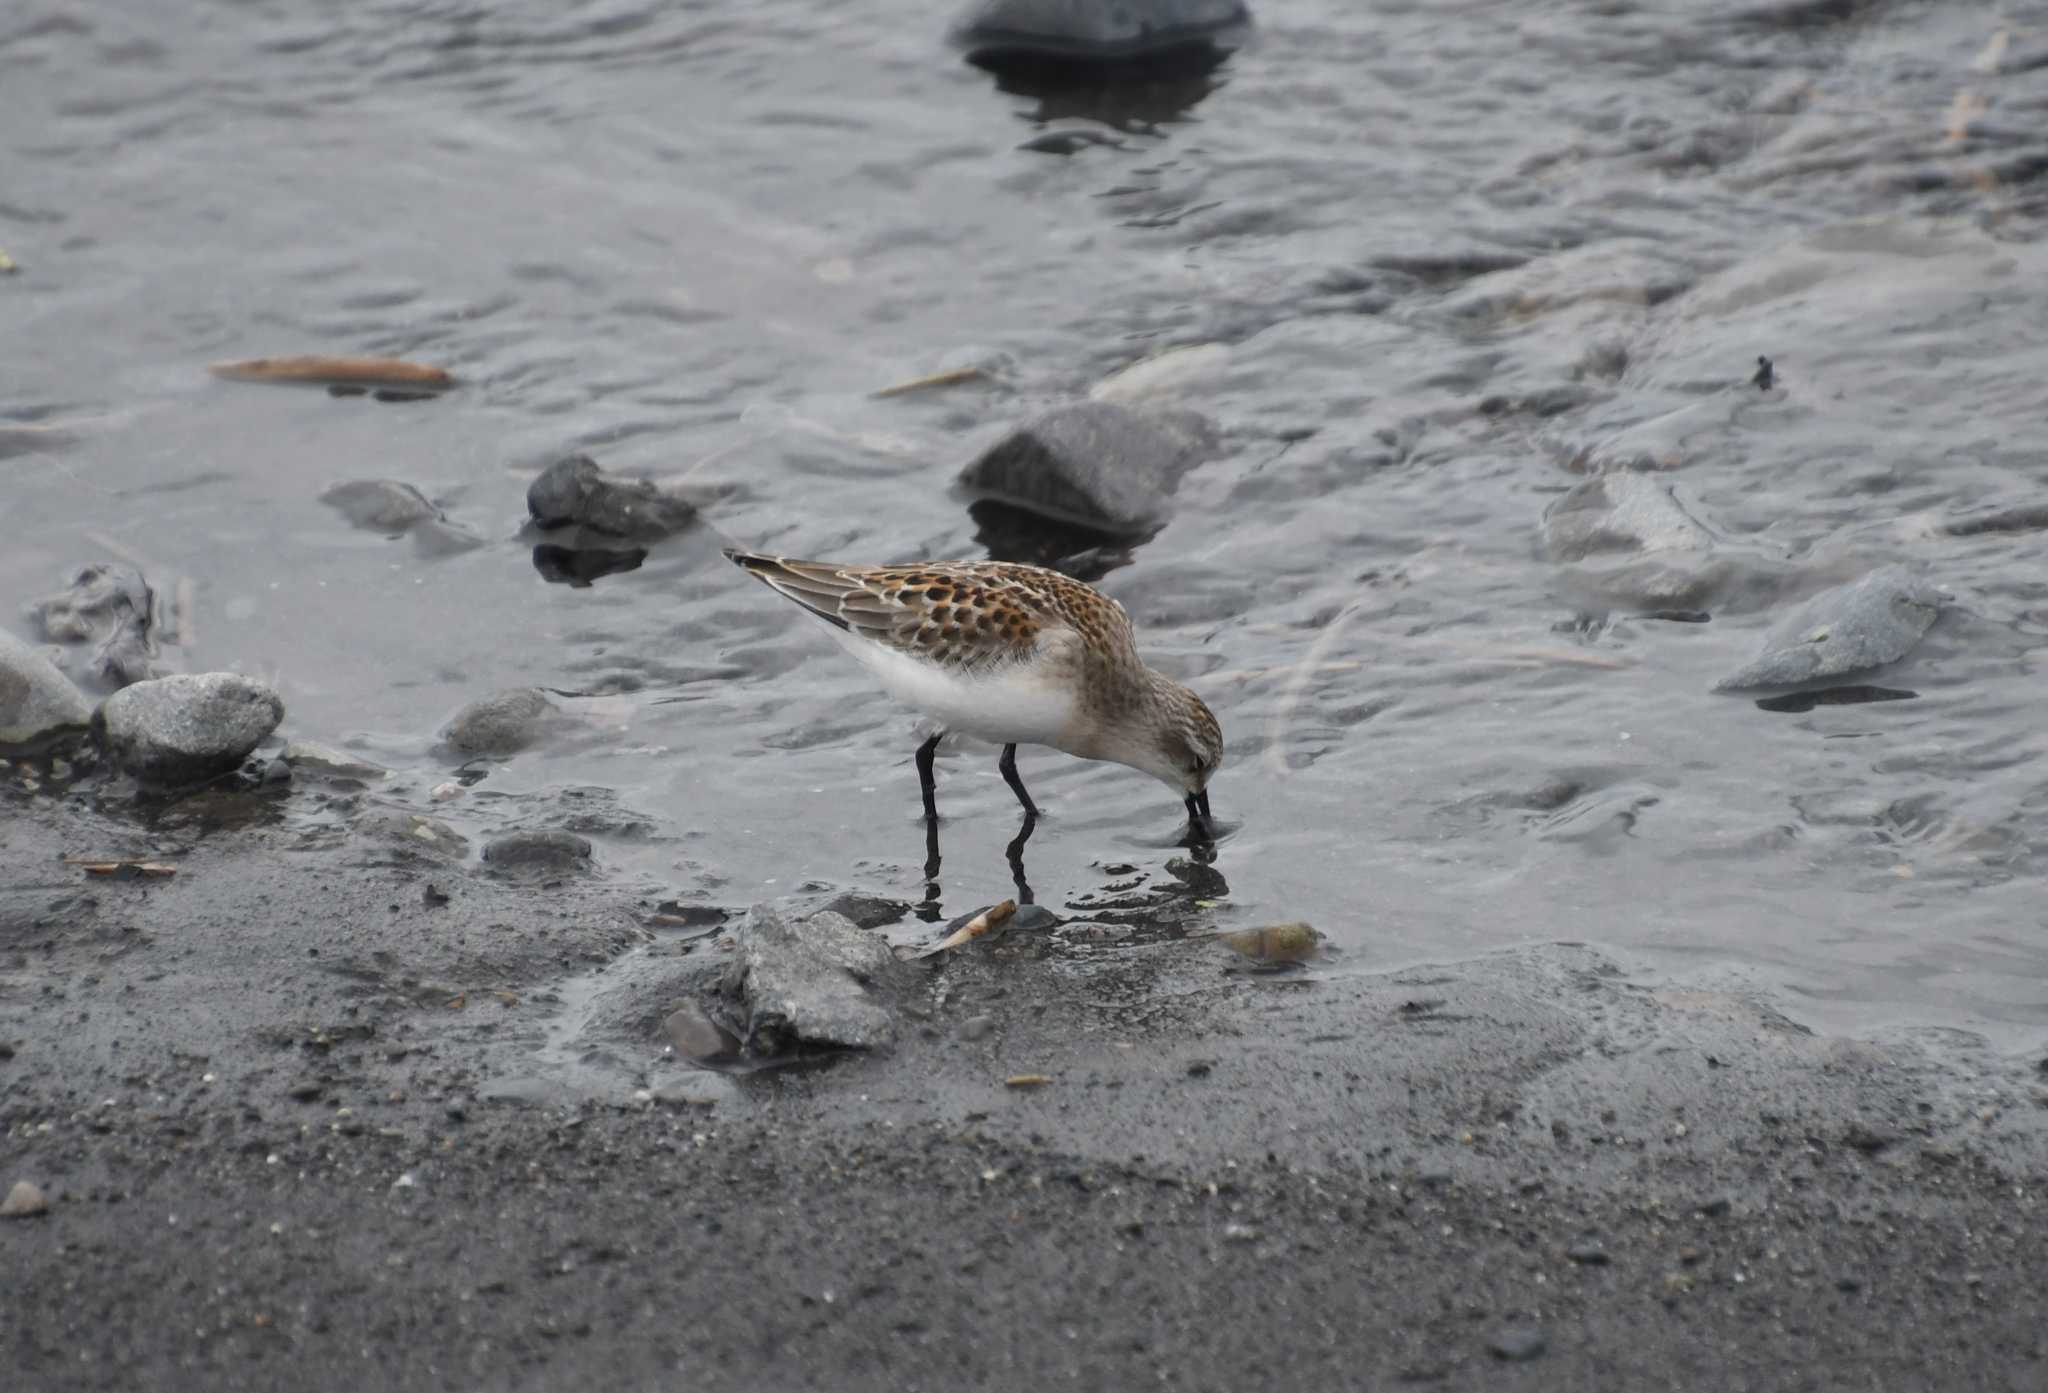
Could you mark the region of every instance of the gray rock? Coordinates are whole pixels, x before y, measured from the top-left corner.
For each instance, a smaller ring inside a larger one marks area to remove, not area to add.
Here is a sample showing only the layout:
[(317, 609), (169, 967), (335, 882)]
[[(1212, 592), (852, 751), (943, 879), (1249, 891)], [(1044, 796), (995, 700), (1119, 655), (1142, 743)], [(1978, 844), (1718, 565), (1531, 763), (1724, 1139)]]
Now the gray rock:
[(678, 1054), (692, 1060), (713, 1059), (736, 1053), (740, 1042), (712, 1019), (702, 1006), (693, 1001), (686, 1001), (663, 1020), (663, 1027)]
[(134, 684), (108, 697), (94, 717), (94, 726), (110, 756), (144, 783), (178, 787), (231, 772), (276, 729), (284, 714), (283, 702), (271, 688), (237, 673), (175, 675)]
[(42, 1190), (31, 1181), (22, 1180), (14, 1183), (4, 1199), (0, 1201), (0, 1218), (24, 1218), (46, 1213), (49, 1207), (47, 1198)]
[(58, 661), (85, 679), (117, 688), (161, 675), (157, 662), (155, 593), (140, 572), (131, 567), (100, 562), (82, 569), (66, 590), (34, 601), (29, 608), (47, 638), (56, 643), (88, 645), (81, 656), (61, 655)]
[(533, 744), (561, 714), (541, 689), (529, 687), (506, 690), (472, 702), (459, 710), (442, 732), (443, 739), (458, 752), (475, 755), (510, 755)]
[(415, 487), (390, 478), (346, 482), (332, 487), (320, 495), (320, 501), (338, 510), (354, 527), (395, 535), (405, 532), (419, 523), (442, 518), (441, 511)]
[(1013, 54), (1102, 61), (1127, 60), (1166, 54), (1192, 46), (1229, 47), (1251, 19), (1242, 0), (977, 0), (952, 29), (953, 42), (976, 60)]
[(905, 982), (905, 971), (887, 944), (836, 913), (824, 912), (793, 921), (772, 904), (755, 905), (735, 935), (735, 958), (727, 973), (726, 990), (743, 1002), (749, 1048), (758, 1053), (774, 1053), (802, 1044), (869, 1048), (889, 1044), (896, 1036), (896, 1018), (886, 996)]
[(83, 732), (92, 720), (92, 704), (42, 652), (11, 634), (0, 629), (0, 751), (26, 751), (57, 743)]
[(606, 474), (589, 456), (577, 455), (556, 462), (531, 483), (527, 494), (529, 513), (543, 529), (578, 524), (615, 536), (644, 541), (660, 540), (688, 526), (698, 514), (693, 502), (665, 493), (647, 480), (621, 480)]
[(484, 848), (482, 859), (498, 872), (521, 877), (538, 877), (590, 870), (593, 845), (584, 837), (562, 830), (515, 831), (490, 841)]
[(282, 754), (283, 761), (294, 769), (301, 769), (337, 778), (377, 781), (389, 777), (389, 771), (373, 763), (355, 758), (343, 752), (312, 742), (295, 740), (287, 743)]
[(1153, 533), (1170, 518), (1172, 497), (1182, 476), (1214, 453), (1216, 437), (1207, 420), (1192, 412), (1143, 413), (1111, 403), (1090, 401), (1057, 408), (1034, 419), (994, 445), (962, 471), (958, 482), (973, 495), (993, 498), (1054, 519), (1118, 535), (1133, 536)]
[(1871, 669), (1899, 659), (1912, 649), (1931, 626), (1949, 597), (1906, 566), (1895, 564), (1810, 598), (1768, 632), (1760, 658), (1718, 682), (1713, 690), (1723, 692), (1796, 684)]

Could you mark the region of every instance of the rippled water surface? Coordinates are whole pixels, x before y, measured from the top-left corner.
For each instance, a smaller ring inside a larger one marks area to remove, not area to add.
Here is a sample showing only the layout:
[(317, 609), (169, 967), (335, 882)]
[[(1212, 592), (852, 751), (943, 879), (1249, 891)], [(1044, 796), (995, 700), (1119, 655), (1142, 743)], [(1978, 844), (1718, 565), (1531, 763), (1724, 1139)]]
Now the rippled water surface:
[[(392, 799), (417, 807), (453, 767), (435, 733), (462, 701), (527, 682), (570, 694), (576, 733), (504, 765), (438, 812), (475, 833), (597, 801), (600, 859), (664, 895), (731, 906), (812, 883), (924, 894), (912, 726), (798, 613), (719, 559), (724, 543), (859, 561), (983, 554), (952, 475), (1008, 424), (1163, 350), (1153, 399), (1213, 414), (1228, 450), (1184, 482), (1174, 522), (1102, 583), (1129, 607), (1152, 657), (1212, 703), (1230, 740), (1215, 807), (1234, 826), (1208, 878), (1187, 868), (1173, 795), (1137, 773), (1026, 750), (1023, 772), (1049, 816), (1025, 850), (1032, 887), (1055, 909), (1182, 878), (1220, 927), (1308, 918), (1363, 967), (1550, 938), (1601, 940), (1785, 987), (1806, 1019), (1841, 1029), (1944, 1020), (2024, 1042), (2048, 1029), (2048, 534), (2032, 525), (1948, 530), (2048, 490), (2048, 7), (1889, 3), (1264, 3), (1256, 42), (1207, 79), (1109, 94), (1008, 92), (943, 48), (944, 13), (908, 3), (208, 3), (28, 4), (0, 10), (0, 243), (22, 269), (0, 280), (0, 599), (10, 611), (91, 561), (126, 555), (192, 598), (176, 666), (243, 669), (279, 684), (290, 735), (354, 747), (403, 773)], [(1914, 653), (1875, 680), (1916, 698), (1779, 713), (1711, 691), (1792, 602), (1890, 561), (1921, 562), (1957, 599)], [(544, 581), (523, 528), (525, 485), (547, 462), (581, 449), (613, 470), (706, 488), (705, 523), (587, 589)], [(1592, 470), (1650, 467), (1707, 534), (1676, 605), (1646, 570), (1546, 547), (1545, 511)], [(942, 757), (945, 914), (1010, 894), (1015, 807), (988, 748)], [(306, 352), (401, 354), (450, 367), (466, 385), (439, 401), (394, 405), (209, 379), (208, 360)], [(338, 481), (405, 479), (486, 544), (449, 556), (352, 528), (318, 496)], [(876, 388), (967, 363), (989, 380), (878, 400)], [(1775, 361), (1774, 390), (1748, 385), (1759, 354)]]

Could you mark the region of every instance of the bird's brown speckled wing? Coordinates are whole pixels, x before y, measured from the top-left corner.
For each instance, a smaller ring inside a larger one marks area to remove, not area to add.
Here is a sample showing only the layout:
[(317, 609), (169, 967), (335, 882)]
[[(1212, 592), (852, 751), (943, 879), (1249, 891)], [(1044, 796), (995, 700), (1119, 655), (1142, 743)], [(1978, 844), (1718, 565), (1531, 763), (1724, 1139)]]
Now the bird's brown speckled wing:
[(1101, 651), (1136, 654), (1130, 620), (1119, 604), (1073, 578), (1042, 568), (999, 562), (927, 562), (890, 566), (860, 566), (728, 552), (730, 559), (816, 615), (859, 636), (946, 667), (973, 671), (1031, 658), (1043, 642), (1070, 631)]

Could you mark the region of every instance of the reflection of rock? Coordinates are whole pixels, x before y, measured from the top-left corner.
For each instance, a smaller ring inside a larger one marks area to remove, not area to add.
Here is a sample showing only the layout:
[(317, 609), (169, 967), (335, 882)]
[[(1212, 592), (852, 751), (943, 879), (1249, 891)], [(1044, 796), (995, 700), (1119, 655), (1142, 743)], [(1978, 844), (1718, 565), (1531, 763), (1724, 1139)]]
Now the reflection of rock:
[(473, 755), (510, 755), (533, 744), (561, 714), (540, 688), (526, 687), (500, 692), (466, 705), (456, 713), (442, 732), (443, 738), (457, 752)]
[(1166, 522), (1180, 477), (1214, 452), (1215, 435), (1207, 420), (1191, 412), (1145, 414), (1106, 402), (1087, 402), (1054, 409), (1025, 424), (990, 448), (962, 471), (958, 481), (971, 493), (1003, 501), (1049, 518), (1119, 537), (1149, 536)]
[(281, 723), (285, 709), (273, 689), (235, 673), (174, 675), (134, 684), (110, 696), (94, 717), (95, 726), (114, 761), (146, 783), (171, 786), (195, 783), (233, 771)]
[(593, 845), (585, 838), (570, 832), (558, 830), (512, 832), (491, 841), (484, 847), (483, 860), (494, 870), (507, 875), (524, 878), (540, 878), (590, 870)]
[(646, 559), (648, 552), (644, 547), (623, 548), (569, 547), (542, 543), (532, 550), (532, 563), (541, 577), (551, 583), (564, 583), (576, 588), (587, 588), (596, 580), (608, 575), (636, 570)]
[(685, 528), (694, 520), (697, 510), (692, 503), (661, 491), (648, 480), (621, 480), (606, 474), (589, 456), (577, 455), (559, 461), (541, 474), (529, 487), (527, 498), (530, 515), (542, 529), (579, 524), (613, 536), (642, 541), (657, 541)]
[(889, 1044), (895, 1037), (895, 1013), (887, 999), (889, 989), (909, 979), (884, 940), (862, 930), (842, 915), (824, 911), (801, 920), (790, 920), (773, 904), (756, 905), (736, 933), (736, 955), (726, 977), (726, 992), (740, 999), (749, 1050), (771, 1054), (803, 1044), (865, 1048)]
[(1949, 597), (1906, 566), (1895, 564), (1810, 598), (1771, 630), (1758, 659), (1716, 684), (1715, 691), (1731, 691), (1796, 684), (1866, 670), (1897, 660), (1911, 650), (1935, 620)]
[(988, 66), (1033, 57), (1083, 62), (1112, 63), (1171, 57), (1191, 50), (1211, 53), (1232, 47), (1251, 19), (1242, 0), (1120, 0), (1114, 4), (1096, 0), (978, 0), (953, 28), (952, 38), (970, 60)]
[(35, 601), (29, 608), (47, 638), (56, 643), (83, 643), (92, 645), (83, 661), (74, 665), (66, 655), (65, 663), (91, 680), (117, 688), (159, 675), (154, 630), (156, 615), (155, 593), (140, 572), (131, 567), (99, 562), (80, 571), (67, 590)]
[(993, 560), (1045, 566), (1091, 583), (1133, 560), (1129, 539), (1058, 521), (994, 499), (976, 499), (968, 508), (976, 527), (976, 541)]
[(0, 629), (0, 750), (37, 748), (83, 732), (92, 718), (91, 703), (43, 653), (6, 631)]
[(1573, 564), (1573, 577), (1622, 602), (1649, 607), (1686, 607), (1701, 604), (1727, 577), (1727, 568), (1713, 556), (1715, 537), (1685, 509), (1669, 485), (1635, 472), (1601, 475), (1573, 488), (1547, 510), (1542, 528), (1546, 549), (1553, 560)]

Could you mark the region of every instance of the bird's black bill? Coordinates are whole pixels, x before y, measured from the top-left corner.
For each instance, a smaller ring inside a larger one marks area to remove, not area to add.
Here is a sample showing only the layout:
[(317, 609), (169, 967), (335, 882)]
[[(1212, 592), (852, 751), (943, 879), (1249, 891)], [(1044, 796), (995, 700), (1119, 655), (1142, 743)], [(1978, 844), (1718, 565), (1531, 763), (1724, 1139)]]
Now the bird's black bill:
[(1206, 789), (1199, 793), (1187, 795), (1185, 803), (1191, 829), (1204, 840), (1214, 840), (1214, 831), (1208, 796)]

